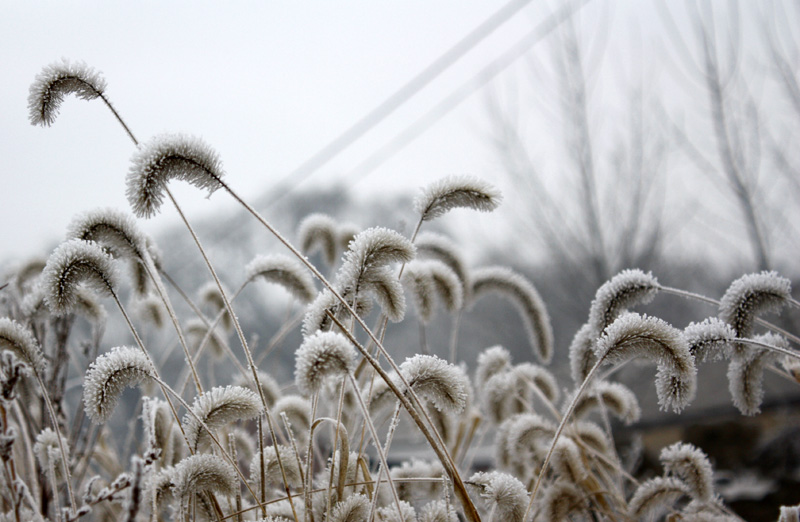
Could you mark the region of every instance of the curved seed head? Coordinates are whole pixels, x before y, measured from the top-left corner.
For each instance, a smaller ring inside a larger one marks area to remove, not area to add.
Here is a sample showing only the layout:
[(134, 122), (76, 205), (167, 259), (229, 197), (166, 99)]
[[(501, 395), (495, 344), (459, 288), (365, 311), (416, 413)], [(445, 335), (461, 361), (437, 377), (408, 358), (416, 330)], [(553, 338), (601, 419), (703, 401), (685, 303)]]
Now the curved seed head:
[(135, 387), (144, 380), (152, 377), (152, 364), (139, 348), (123, 347), (114, 347), (108, 352), (98, 357), (89, 367), (84, 380), (83, 397), (86, 414), (95, 422), (104, 423), (111, 415), (125, 387)]
[(209, 429), (213, 430), (235, 421), (254, 418), (262, 412), (262, 404), (257, 394), (251, 390), (237, 386), (213, 387), (196, 398), (191, 409), (193, 414), (187, 414), (184, 418), (183, 423), (187, 439), (192, 448), (196, 450), (209, 441), (206, 429), (200, 421)]
[(475, 377), (475, 383), (478, 390), (482, 391), (487, 381), (494, 375), (498, 373), (508, 371), (511, 367), (511, 356), (508, 350), (500, 345), (487, 348), (478, 355)]
[(75, 217), (68, 227), (67, 238), (94, 242), (103, 247), (115, 258), (146, 259), (148, 239), (138, 228), (132, 216), (113, 208), (102, 208), (82, 213)]
[(28, 99), (29, 119), (32, 125), (49, 126), (55, 121), (64, 98), (72, 93), (80, 99), (91, 100), (102, 95), (106, 88), (106, 83), (99, 73), (82, 62), (70, 62), (65, 60), (48, 65), (38, 74), (30, 88)]
[(354, 370), (355, 351), (348, 339), (341, 334), (333, 332), (318, 332), (306, 338), (296, 353), (296, 361), (295, 378), (298, 388), (307, 393), (316, 393), (328, 378), (342, 378)]
[(478, 488), (481, 496), (489, 510), (493, 512), (496, 519), (512, 522), (522, 522), (527, 507), (529, 496), (523, 484), (516, 478), (504, 473), (494, 471), (490, 472), (478, 472), (470, 477), (467, 484)]
[(689, 345), (690, 351), (697, 362), (714, 361), (730, 357), (733, 349), (733, 340), (736, 336), (735, 332), (731, 326), (719, 319), (711, 317), (699, 323), (690, 323), (683, 331)]
[(460, 413), (465, 407), (468, 397), (468, 381), (466, 376), (460, 368), (446, 361), (435, 356), (415, 355), (404, 362), (400, 367), (401, 372), (414, 392), (432, 403), (437, 410), (455, 413)]
[(322, 251), (325, 260), (330, 266), (335, 263), (338, 252), (339, 240), (338, 242), (336, 221), (331, 216), (320, 213), (316, 213), (307, 216), (300, 222), (297, 233), (298, 239), (298, 243), (302, 252), (308, 255), (312, 254), (317, 251)]
[(164, 134), (153, 138), (147, 143), (139, 146), (131, 161), (132, 164), (126, 177), (126, 195), (134, 213), (138, 217), (150, 218), (158, 212), (163, 201), (167, 183), (174, 179), (188, 182), (201, 190), (207, 189), (210, 194), (223, 186), (222, 179), (224, 174), (218, 154), (200, 139), (178, 134)]
[(546, 307), (535, 287), (523, 276), (506, 267), (492, 266), (475, 270), (472, 275), (472, 297), (474, 301), (489, 293), (497, 293), (511, 300), (518, 308), (522, 317), (533, 351), (542, 362), (549, 362), (553, 353), (553, 336), (552, 327)]
[(737, 337), (744, 338), (752, 336), (754, 322), (757, 316), (766, 313), (779, 311), (791, 299), (791, 284), (789, 280), (780, 276), (775, 272), (765, 272), (745, 275), (733, 282), (729, 287), (720, 302), (720, 318), (732, 327)]
[(208, 454), (197, 454), (183, 459), (175, 466), (172, 476), (174, 495), (183, 503), (187, 502), (196, 494), (204, 492), (211, 492), (223, 495), (234, 495), (238, 490), (238, 484), (236, 472), (228, 462), (219, 456)]
[(713, 483), (713, 473), (711, 465), (705, 453), (691, 444), (679, 442), (661, 450), (659, 458), (664, 467), (665, 472), (677, 476), (688, 486), (688, 490), (693, 498), (703, 501), (712, 501), (714, 496)]
[(294, 297), (304, 304), (310, 303), (316, 295), (316, 290), (310, 275), (306, 269), (297, 260), (282, 254), (274, 254), (267, 256), (259, 256), (252, 260), (245, 268), (247, 280), (260, 278), (269, 283), (280, 285)]
[(674, 477), (655, 477), (644, 482), (639, 486), (634, 495), (629, 502), (629, 513), (634, 519), (641, 520), (647, 519), (671, 508), (675, 501), (682, 496), (690, 493), (685, 483)]
[(687, 343), (682, 331), (657, 318), (629, 313), (621, 316), (608, 326), (595, 347), (595, 356), (606, 364), (612, 364), (636, 357), (640, 357), (656, 362), (658, 367), (656, 387), (660, 405), (662, 409), (670, 408), (678, 412), (692, 400), (696, 391), (696, 368)]
[(9, 318), (4, 317), (0, 319), (0, 351), (10, 351), (19, 359), (36, 372), (41, 374), (47, 364), (44, 355), (40, 349), (38, 343), (29, 329)]
[(72, 312), (78, 304), (79, 298), (78, 289), (82, 286), (88, 286), (99, 293), (107, 295), (114, 291), (117, 285), (117, 272), (112, 258), (105, 253), (101, 247), (94, 243), (74, 239), (61, 244), (53, 253), (48, 260), (42, 276), (42, 283), (45, 294), (45, 300), (51, 312), (58, 315), (62, 315)]
[(426, 221), (436, 218), (455, 208), (466, 208), (486, 212), (496, 209), (502, 199), (500, 194), (495, 187), (480, 179), (469, 176), (450, 176), (435, 182), (424, 188), (414, 202), (415, 209), (420, 215), (421, 220)]
[(620, 315), (633, 306), (646, 304), (653, 300), (661, 287), (653, 275), (637, 269), (624, 270), (602, 285), (597, 291), (590, 308), (589, 321), (594, 334), (598, 336)]

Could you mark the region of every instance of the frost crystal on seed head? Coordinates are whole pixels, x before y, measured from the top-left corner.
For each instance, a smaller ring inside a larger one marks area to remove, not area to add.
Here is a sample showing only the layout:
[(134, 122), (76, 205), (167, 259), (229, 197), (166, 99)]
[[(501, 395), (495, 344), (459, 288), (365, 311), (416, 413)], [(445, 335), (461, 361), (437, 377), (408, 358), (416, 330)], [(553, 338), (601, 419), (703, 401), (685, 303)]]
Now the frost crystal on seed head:
[(7, 317), (0, 318), (0, 351), (10, 351), (18, 358), (36, 372), (40, 372), (44, 370), (46, 363), (45, 357), (33, 335), (26, 327)]
[(711, 317), (699, 323), (690, 323), (684, 330), (684, 334), (690, 347), (690, 351), (695, 358), (696, 362), (714, 361), (729, 357), (736, 334), (731, 326), (719, 319)]
[(682, 331), (655, 317), (641, 316), (634, 313), (628, 313), (619, 317), (607, 327), (595, 346), (595, 356), (608, 365), (640, 357), (656, 362), (658, 366), (656, 386), (660, 407), (679, 411), (689, 403), (694, 396), (696, 388), (696, 370), (693, 359)]
[(588, 322), (591, 326), (594, 334), (599, 336), (607, 326), (611, 324), (618, 316), (632, 306), (646, 304), (653, 300), (660, 287), (655, 277), (650, 272), (646, 273), (637, 269), (624, 270), (602, 285), (597, 291), (594, 299), (591, 304), (590, 313)]
[(208, 189), (209, 195), (223, 186), (221, 180), (224, 175), (218, 154), (204, 142), (197, 138), (178, 134), (165, 134), (156, 137), (138, 148), (131, 160), (132, 164), (126, 177), (126, 195), (134, 213), (138, 217), (150, 218), (158, 212), (163, 201), (167, 183), (173, 179), (185, 181), (200, 189)]
[(71, 93), (81, 99), (91, 100), (102, 95), (106, 87), (106, 82), (97, 71), (82, 62), (71, 62), (63, 58), (60, 62), (55, 62), (48, 65), (38, 74), (30, 87), (28, 99), (29, 119), (32, 125), (49, 126), (55, 121), (64, 98)]
[(112, 258), (105, 253), (101, 247), (94, 243), (74, 239), (61, 244), (53, 253), (48, 260), (42, 275), (42, 284), (45, 291), (45, 299), (51, 312), (58, 315), (62, 315), (71, 312), (78, 304), (80, 298), (78, 289), (81, 285), (85, 285), (102, 294), (107, 295), (111, 293), (116, 286), (117, 272)]
[(306, 254), (311, 254), (319, 250), (321, 250), (327, 263), (331, 265), (335, 262), (338, 249), (337, 232), (336, 222), (333, 218), (325, 214), (316, 213), (307, 216), (301, 221), (298, 227), (298, 243), (302, 252)]
[(469, 208), (484, 212), (492, 211), (498, 206), (502, 198), (496, 188), (481, 179), (469, 176), (450, 176), (435, 182), (425, 188), (419, 196), (414, 200), (414, 207), (424, 222), (438, 217), (455, 208)]
[(295, 378), (298, 388), (307, 393), (313, 393), (319, 390), (326, 379), (336, 377), (343, 377), (352, 372), (354, 365), (355, 352), (349, 340), (341, 334), (333, 332), (319, 332), (307, 337), (296, 353), (296, 363)]
[(108, 250), (110, 254), (116, 258), (122, 257), (144, 259), (147, 251), (147, 238), (138, 228), (132, 216), (113, 208), (102, 208), (82, 213), (75, 217), (68, 227), (67, 239), (79, 239), (85, 241), (93, 241)]
[(757, 316), (765, 313), (779, 311), (791, 299), (791, 284), (789, 280), (780, 276), (775, 272), (766, 272), (747, 274), (736, 280), (730, 285), (720, 302), (720, 318), (733, 328), (737, 337), (746, 338), (752, 335), (754, 322)]
[(435, 356), (415, 355), (404, 362), (400, 367), (401, 372), (414, 392), (431, 402), (437, 410), (459, 413), (464, 409), (468, 397), (467, 392), (468, 387), (466, 375), (460, 368), (446, 361)]
[(183, 421), (187, 440), (193, 449), (197, 449), (207, 439), (208, 433), (202, 423), (209, 429), (213, 430), (234, 421), (248, 419), (258, 416), (261, 412), (262, 405), (258, 394), (249, 389), (237, 386), (214, 387), (196, 398), (191, 409), (192, 414), (186, 414)]
[(208, 454), (199, 454), (185, 458), (176, 465), (171, 479), (174, 485), (174, 494), (183, 502), (187, 502), (193, 494), (208, 491), (218, 493), (222, 495), (233, 495), (238, 488), (236, 472), (229, 463), (219, 456)]
[(134, 387), (144, 380), (152, 376), (152, 367), (146, 356), (138, 348), (124, 347), (116, 347), (99, 357), (89, 366), (84, 379), (83, 395), (85, 411), (92, 420), (98, 423), (103, 423), (110, 417), (125, 387)]
[(316, 292), (311, 276), (297, 260), (286, 255), (280, 254), (273, 254), (266, 256), (257, 256), (245, 268), (247, 280), (262, 278), (267, 282), (280, 285), (302, 303), (307, 304), (313, 300)]

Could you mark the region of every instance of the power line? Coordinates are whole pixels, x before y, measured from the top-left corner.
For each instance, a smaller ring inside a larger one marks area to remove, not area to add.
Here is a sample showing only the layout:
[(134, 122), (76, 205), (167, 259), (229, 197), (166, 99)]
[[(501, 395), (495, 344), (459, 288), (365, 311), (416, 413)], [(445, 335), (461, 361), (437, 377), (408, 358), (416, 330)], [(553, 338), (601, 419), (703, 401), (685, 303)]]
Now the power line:
[(434, 124), (466, 100), (471, 94), (480, 89), (519, 58), (528, 50), (592, 0), (579, 0), (568, 5), (539, 24), (535, 28), (508, 50), (447, 96), (436, 105), (349, 172), (348, 177), (357, 180), (364, 178), (389, 159), (412, 142)]
[(263, 200), (262, 205), (269, 206), (286, 195), (296, 186), (387, 117), (462, 57), (476, 45), (528, 4), (532, 0), (513, 0), (492, 15), (390, 96), (378, 106), (358, 121), (288, 174), (284, 176)]

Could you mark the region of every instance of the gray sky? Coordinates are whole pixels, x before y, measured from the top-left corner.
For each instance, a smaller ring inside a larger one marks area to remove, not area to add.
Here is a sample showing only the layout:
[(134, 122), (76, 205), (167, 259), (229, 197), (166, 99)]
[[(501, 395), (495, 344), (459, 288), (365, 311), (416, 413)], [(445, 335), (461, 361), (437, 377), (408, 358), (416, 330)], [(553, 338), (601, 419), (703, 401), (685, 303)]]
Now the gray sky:
[[(0, 144), (4, 201), (0, 208), (0, 258), (18, 258), (39, 251), (48, 243), (60, 239), (71, 217), (80, 211), (101, 206), (128, 207), (124, 197), (124, 179), (134, 146), (101, 103), (67, 98), (52, 128), (32, 127), (27, 120), (28, 87), (42, 67), (62, 57), (84, 61), (102, 72), (108, 83), (108, 95), (141, 142), (161, 132), (181, 132), (201, 136), (219, 152), (232, 186), (254, 199), (384, 99), (504, 4), (488, 0), (406, 1), (392, 3), (368, 1), (328, 2), (6, 2), (0, 28), (0, 60), (5, 68), (0, 86)], [(429, 180), (451, 173), (486, 174), (488, 147), (482, 147), (482, 97), (477, 96), (359, 186), (413, 189)], [(540, 15), (528, 7), (369, 135), (310, 179), (315, 184), (341, 179), (351, 169), (523, 35)], [(221, 193), (205, 201), (203, 195), (188, 188), (177, 193), (190, 212), (226, 204)], [(175, 221), (172, 215), (157, 216), (145, 229)]]
[[(201, 137), (220, 153), (231, 186), (252, 202), (363, 116), (505, 4), (489, 0), (319, 1), (285, 2), (144, 1), (140, 2), (4, 2), (0, 30), (0, 63), (4, 64), (0, 92), (0, 153), (4, 195), (0, 211), (0, 260), (21, 259), (33, 254), (48, 255), (47, 247), (62, 239), (68, 223), (78, 212), (104, 206), (127, 209), (124, 180), (134, 147), (102, 103), (67, 98), (54, 125), (47, 129), (28, 124), (27, 99), (29, 86), (42, 67), (59, 59), (81, 60), (101, 71), (108, 82), (107, 94), (141, 142), (162, 132), (181, 132)], [(549, 78), (547, 44), (537, 44), (531, 57), (510, 68), (367, 177), (353, 177), (353, 169), (521, 39), (559, 3), (535, 0), (386, 120), (309, 179), (305, 186), (339, 182), (352, 183), (366, 195), (386, 190), (413, 190), (447, 174), (472, 174), (495, 182), (509, 198), (496, 214), (473, 222), (487, 231), (524, 211), (524, 202), (517, 201), (490, 140), (495, 135), (486, 112), (490, 95), (519, 115), (533, 154), (557, 182), (565, 147), (558, 126), (556, 82)], [(653, 2), (636, 0), (593, 0), (579, 13), (579, 30), (590, 51), (587, 55), (598, 136), (611, 138), (624, 112), (615, 110), (637, 80), (668, 105), (674, 118), (687, 124), (698, 147), (713, 152), (703, 99), (682, 69), (680, 52), (671, 51), (662, 63), (660, 51), (671, 46)], [(232, 201), (220, 192), (207, 201), (203, 193), (176, 183), (177, 197), (190, 214), (234, 207)], [(683, 179), (693, 167), (685, 159), (670, 165), (670, 185), (686, 193)], [(173, 212), (165, 212), (142, 225), (148, 233), (178, 220)], [(685, 11), (675, 10), (679, 31), (687, 31)], [(763, 59), (748, 57), (747, 67), (763, 68)], [(742, 25), (752, 24), (754, 10), (746, 10)], [(713, 3), (723, 14), (728, 3)], [(758, 75), (751, 85), (760, 90)]]

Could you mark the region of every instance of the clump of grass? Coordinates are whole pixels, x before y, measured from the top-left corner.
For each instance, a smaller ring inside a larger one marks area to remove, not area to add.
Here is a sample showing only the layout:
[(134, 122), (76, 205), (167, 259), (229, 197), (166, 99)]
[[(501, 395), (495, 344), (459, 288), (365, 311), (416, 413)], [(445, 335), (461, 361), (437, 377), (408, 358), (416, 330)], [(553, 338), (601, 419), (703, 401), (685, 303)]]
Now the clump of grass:
[[(762, 320), (761, 314), (795, 305), (788, 280), (772, 272), (742, 276), (719, 301), (662, 286), (652, 274), (627, 269), (600, 287), (568, 351), (572, 382), (562, 382), (546, 366), (557, 353), (547, 308), (532, 282), (506, 266), (470, 268), (453, 241), (421, 229), (422, 225), (459, 207), (488, 212), (497, 208), (501, 196), (491, 184), (473, 177), (449, 177), (423, 188), (409, 212), (418, 220), (410, 236), (385, 228), (360, 229), (320, 213), (305, 218), (299, 228), (299, 250), (231, 189), (217, 152), (197, 138), (167, 133), (141, 145), (108, 100), (106, 82), (88, 66), (65, 62), (47, 67), (32, 85), (29, 106), (33, 124), (52, 125), (66, 96), (104, 100), (137, 148), (125, 183), (133, 214), (143, 219), (155, 216), (166, 198), (181, 212), (167, 184), (181, 179), (208, 191), (225, 190), (282, 244), (282, 250), (259, 256), (242, 269), (243, 280), (233, 293), (223, 284), (189, 221), (183, 219), (213, 280), (198, 291), (209, 317), (175, 284), (169, 292), (162, 281), (171, 281), (154, 241), (137, 230), (134, 217), (106, 208), (78, 216), (69, 227), (68, 240), (48, 258), (21, 266), (8, 289), (10, 302), (0, 327), (0, 520), (77, 520), (89, 515), (116, 520), (332, 520), (336, 521), (395, 520), (427, 522), (588, 519), (622, 521), (666, 514), (671, 519), (735, 519), (715, 493), (712, 466), (702, 449), (680, 442), (661, 451), (664, 475), (641, 481), (629, 474), (617, 456), (608, 414), (630, 425), (642, 415), (638, 399), (628, 387), (612, 380), (614, 369), (635, 358), (657, 366), (654, 382), (661, 408), (681, 412), (698, 392), (697, 364), (728, 359), (732, 402), (746, 415), (758, 413), (767, 368), (797, 379), (798, 338)], [(258, 365), (255, 344), (235, 315), (244, 287), (257, 279), (282, 286), (305, 311), (287, 315), (285, 329), (302, 331), (303, 341), (296, 347), (294, 376), (280, 374), (263, 352)], [(484, 349), (472, 370), (456, 364), (459, 321), (470, 317), (470, 305), (493, 292), (517, 305), (537, 362), (515, 361), (502, 345)], [(406, 346), (384, 345), (389, 321), (406, 321), (405, 291), (413, 292), (418, 321), (424, 328), (439, 308), (454, 316), (448, 357), (417, 353), (399, 364), (393, 355)], [(717, 303), (720, 315), (678, 329), (659, 318), (628, 311), (655, 298), (664, 292)], [(166, 312), (185, 354), (183, 373), (167, 363), (166, 347), (146, 342)], [(105, 338), (103, 297), (114, 300), (136, 344), (128, 348)], [(393, 464), (392, 438), (399, 430), (416, 434), (427, 457)], [(494, 468), (476, 473), (469, 458), (488, 436), (495, 454)], [(128, 423), (115, 409), (126, 386), (140, 387), (136, 413)], [(218, 386), (215, 373), (198, 371), (209, 344), (214, 366), (231, 365), (231, 384)], [(81, 375), (83, 405), (63, 390), (68, 377)], [(131, 319), (118, 295), (130, 289), (142, 313)], [(95, 324), (90, 343), (73, 323), (80, 313)], [(333, 276), (329, 281), (305, 255), (319, 251)], [(239, 362), (224, 335), (229, 329), (238, 336), (245, 362)], [(186, 300), (192, 312), (179, 316), (171, 303), (171, 293)], [(796, 508), (784, 507), (781, 517), (796, 516)], [(161, 389), (164, 399), (153, 397), (152, 382)], [(374, 307), (377, 327), (365, 322)], [(196, 388), (185, 389), (190, 373)], [(116, 269), (124, 260), (132, 270)]]

